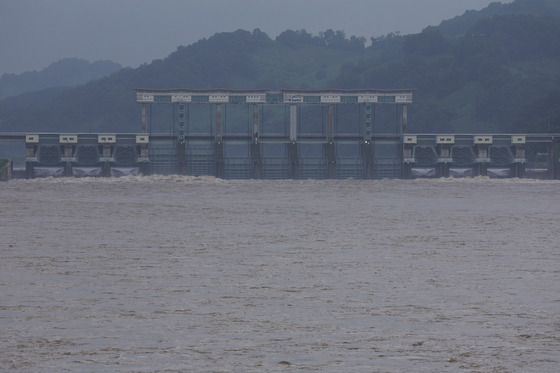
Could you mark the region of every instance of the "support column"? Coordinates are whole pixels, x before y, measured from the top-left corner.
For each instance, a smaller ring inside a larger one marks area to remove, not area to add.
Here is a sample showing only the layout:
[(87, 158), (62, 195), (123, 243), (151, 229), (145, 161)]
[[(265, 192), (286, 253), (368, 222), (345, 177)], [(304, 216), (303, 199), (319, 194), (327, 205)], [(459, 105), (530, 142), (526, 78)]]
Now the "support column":
[(218, 178), (224, 178), (225, 173), (224, 158), (224, 153), (223, 144), (220, 140), (220, 142), (216, 141), (214, 145), (214, 155), (216, 174), (214, 175)]
[(523, 162), (519, 163), (515, 163), (514, 166), (514, 173), (513, 177), (522, 178), (526, 177), (525, 176), (525, 168), (526, 164)]
[(140, 171), (142, 175), (148, 175), (149, 173), (149, 162), (143, 160), (146, 160), (149, 158), (148, 144), (142, 144), (140, 148), (140, 151), (141, 157), (143, 161), (140, 164)]
[(255, 143), (258, 142), (258, 104), (253, 104), (253, 140)]
[(478, 176), (487, 176), (487, 167), (488, 163), (484, 162), (477, 164), (478, 168)]
[(440, 175), (438, 176), (446, 178), (450, 176), (450, 164), (447, 162), (443, 162), (439, 164), (441, 165)]
[(362, 145), (362, 155), (364, 163), (364, 175), (365, 179), (372, 179), (373, 177), (373, 145), (371, 141), (372, 140), (366, 140)]
[(262, 174), (262, 162), (260, 149), (260, 145), (258, 142), (255, 142), (251, 143), (251, 159), (253, 167), (253, 178), (256, 179), (260, 179)]
[(143, 103), (141, 105), (141, 133), (146, 133), (146, 105), (147, 104)]
[(364, 113), (365, 117), (364, 124), (364, 137), (363, 152), (365, 171), (365, 179), (372, 179), (373, 177), (374, 160), (373, 145), (372, 137), (373, 135), (373, 123), (372, 106), (369, 102), (364, 105)]
[(69, 144), (65, 144), (67, 145), (64, 145), (64, 156), (67, 160), (65, 164), (65, 176), (68, 177), (73, 176), (72, 169), (72, 164), (70, 160), (68, 160), (73, 158), (73, 146)]
[(26, 172), (26, 179), (31, 179), (34, 177), (34, 173), (33, 170), (34, 166), (33, 162), (29, 161), (26, 161), (26, 169), (25, 174)]
[(414, 152), (414, 148), (417, 143), (417, 135), (403, 135), (402, 138), (403, 145), (402, 143), (403, 151), (402, 149), (403, 165), (403, 177), (406, 179), (412, 179), (412, 166), (415, 162)]
[(332, 179), (336, 178), (336, 151), (334, 142), (333, 137), (333, 105), (329, 103), (328, 107), (327, 124), (327, 142), (326, 146), (327, 168), (327, 178)]
[(436, 141), (438, 142), (437, 146), (438, 150), (438, 159), (440, 167), (439, 173), (438, 177), (450, 177), (450, 165), (453, 161), (451, 154), (451, 148), (454, 143), (454, 137), (450, 136), (446, 136), (443, 140), (440, 135)]
[(111, 156), (111, 145), (107, 143), (104, 143), (102, 146), (102, 158), (110, 158)]
[(333, 140), (333, 105), (331, 104), (328, 105), (327, 125), (327, 137), (329, 142), (332, 142)]
[(215, 161), (216, 173), (216, 177), (220, 178), (224, 178), (225, 174), (224, 149), (222, 138), (222, 125), (221, 121), (222, 117), (222, 104), (216, 104), (216, 139), (214, 149)]
[(148, 175), (150, 171), (149, 168), (149, 135), (136, 135), (137, 153), (138, 151), (139, 156), (137, 160), (139, 163), (141, 175)]
[(8, 159), (2, 170), (2, 168), (0, 168), (0, 181), (8, 181), (12, 179), (13, 165), (12, 159)]
[(261, 179), (262, 175), (262, 158), (260, 149), (260, 145), (258, 139), (258, 105), (253, 103), (253, 141), (251, 144), (251, 157), (253, 168), (253, 179)]
[(102, 149), (102, 154), (101, 161), (103, 162), (102, 169), (102, 176), (106, 177), (110, 177), (111, 176), (110, 169), (110, 160), (112, 156), (112, 147), (110, 143), (104, 143), (101, 145)]
[(216, 140), (221, 143), (222, 139), (222, 104), (216, 104)]
[(37, 146), (35, 144), (31, 143), (26, 143), (26, 158), (32, 158), (36, 157)]
[(327, 161), (327, 173), (326, 177), (329, 179), (333, 179), (336, 178), (336, 154), (335, 145), (332, 141), (325, 144), (325, 150)]
[(555, 168), (554, 161), (554, 143), (552, 142), (547, 144), (546, 149), (547, 147), (547, 171), (548, 179), (554, 179), (554, 166)]
[(32, 143), (28, 143), (26, 140), (26, 159), (25, 166), (26, 164), (25, 177), (27, 179), (31, 179), (33, 175), (33, 159), (35, 159), (36, 146)]
[(72, 163), (70, 162), (66, 162), (66, 164), (64, 166), (64, 176), (68, 177), (72, 176)]
[(286, 146), (288, 146), (288, 156), (290, 164), (290, 177), (293, 179), (297, 179), (299, 170), (299, 158), (297, 142), (298, 117), (297, 114), (298, 106), (295, 104), (290, 104), (290, 122), (289, 135), (290, 143)]
[(216, 177), (223, 179), (225, 175), (224, 154), (224, 145), (222, 142), (222, 104), (216, 104), (216, 141), (214, 145), (214, 161), (216, 165)]
[(412, 173), (411, 169), (412, 167), (411, 163), (407, 162), (406, 161), (403, 165), (403, 178), (408, 179), (412, 179)]
[(287, 145), (288, 147), (288, 157), (290, 165), (290, 177), (293, 179), (298, 179), (298, 149), (297, 144), (296, 142), (292, 142)]
[(402, 134), (406, 134), (407, 130), (407, 105), (403, 104), (402, 107)]
[(364, 141), (367, 142), (371, 141), (373, 132), (373, 123), (372, 108), (371, 104), (367, 103), (365, 105), (365, 111), (364, 132)]
[(514, 139), (515, 137), (518, 141), (513, 142), (515, 156), (513, 168), (513, 177), (522, 178), (525, 176), (526, 155), (525, 148), (525, 136), (513, 136)]
[(102, 175), (105, 177), (109, 177), (111, 176), (110, 167), (110, 162), (108, 161), (104, 161), (102, 165)]
[(290, 106), (290, 131), (289, 133), (290, 141), (294, 142), (297, 141), (297, 128), (298, 124), (297, 111), (297, 105), (293, 104), (291, 105)]
[(178, 171), (179, 175), (186, 175), (186, 165), (185, 132), (185, 106), (182, 102), (179, 106), (179, 120), (177, 148), (178, 166)]
[(493, 137), (490, 135), (475, 135), (473, 141), (474, 145), (476, 149), (478, 176), (487, 176), (487, 171), (488, 165), (491, 161), (489, 151), (489, 147), (493, 142)]

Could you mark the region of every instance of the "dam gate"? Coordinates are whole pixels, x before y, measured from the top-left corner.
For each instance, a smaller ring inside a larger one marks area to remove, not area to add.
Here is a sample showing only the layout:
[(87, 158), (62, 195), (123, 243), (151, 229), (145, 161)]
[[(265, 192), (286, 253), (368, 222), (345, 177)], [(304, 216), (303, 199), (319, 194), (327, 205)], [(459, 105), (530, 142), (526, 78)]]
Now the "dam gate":
[[(408, 117), (407, 108), (412, 102), (413, 90), (338, 90), (316, 91), (289, 90), (277, 91), (255, 90), (237, 91), (229, 90), (141, 89), (136, 89), (136, 100), (141, 109), (141, 129), (137, 134), (26, 134), (25, 177), (56, 176), (116, 176), (128, 174), (176, 174), (198, 176), (214, 176), (227, 179), (344, 179), (348, 178), (363, 179), (434, 177), (470, 177), (480, 175), (494, 177), (524, 177), (526, 161), (525, 146), (530, 142), (544, 143), (550, 148), (547, 171), (551, 179), (556, 176), (552, 148), (560, 139), (557, 135), (511, 134), (410, 134), (406, 132)], [(171, 108), (171, 128), (166, 132), (152, 130), (152, 106)]]

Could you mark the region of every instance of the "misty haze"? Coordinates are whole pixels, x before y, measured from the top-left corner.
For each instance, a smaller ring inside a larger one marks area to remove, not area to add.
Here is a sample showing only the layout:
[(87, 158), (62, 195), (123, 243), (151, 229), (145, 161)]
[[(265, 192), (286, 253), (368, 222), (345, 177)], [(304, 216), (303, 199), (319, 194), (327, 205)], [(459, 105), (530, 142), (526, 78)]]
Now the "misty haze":
[(560, 5), (557, 0), (422, 0), (354, 0), (340, 3), (333, 0), (148, 1), (142, 0), (29, 2), (0, 1), (0, 372), (309, 372), (556, 372), (560, 363), (560, 244), (557, 236), (560, 189)]

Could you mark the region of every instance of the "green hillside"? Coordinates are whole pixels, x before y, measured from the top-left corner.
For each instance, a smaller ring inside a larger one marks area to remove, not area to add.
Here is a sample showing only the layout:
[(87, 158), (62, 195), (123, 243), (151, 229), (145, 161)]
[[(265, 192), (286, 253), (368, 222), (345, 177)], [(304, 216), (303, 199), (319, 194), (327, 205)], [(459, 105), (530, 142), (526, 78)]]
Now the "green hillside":
[[(181, 46), (167, 57), (134, 69), (126, 68), (109, 76), (78, 87), (49, 89), (0, 100), (0, 131), (135, 132), (139, 130), (140, 113), (133, 88), (188, 88), (273, 89), (290, 88), (311, 89), (334, 88), (416, 88), (409, 116), (409, 132), (528, 132), (551, 131), (558, 128), (560, 72), (560, 2), (548, 0), (517, 0), (510, 4), (494, 3), (480, 12), (470, 12), (414, 35), (391, 34), (371, 39), (371, 45), (367, 45), (364, 37), (348, 37), (341, 31), (328, 30), (315, 36), (303, 31), (285, 31), (273, 40), (261, 30), (220, 33), (188, 46)], [(153, 131), (168, 131), (173, 118), (163, 111), (153, 107), (152, 117)]]

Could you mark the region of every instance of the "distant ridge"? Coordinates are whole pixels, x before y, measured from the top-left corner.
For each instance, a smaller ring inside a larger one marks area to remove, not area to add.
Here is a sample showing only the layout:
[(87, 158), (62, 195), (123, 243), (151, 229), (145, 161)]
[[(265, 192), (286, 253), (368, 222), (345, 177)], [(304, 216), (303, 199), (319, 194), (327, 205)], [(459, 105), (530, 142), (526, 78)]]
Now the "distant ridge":
[(65, 58), (51, 64), (42, 70), (26, 72), (19, 74), (3, 74), (0, 78), (0, 99), (28, 92), (38, 91), (48, 88), (66, 86), (74, 86), (86, 83), (91, 80), (100, 78), (111, 74), (121, 69), (121, 65), (111, 61), (103, 60), (92, 62), (83, 59), (73, 58)]

